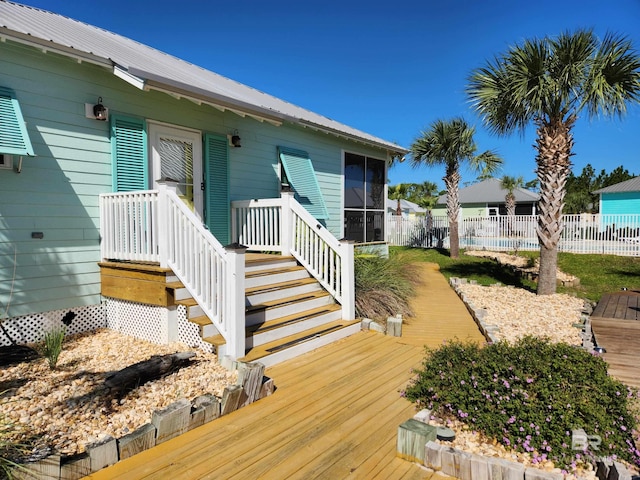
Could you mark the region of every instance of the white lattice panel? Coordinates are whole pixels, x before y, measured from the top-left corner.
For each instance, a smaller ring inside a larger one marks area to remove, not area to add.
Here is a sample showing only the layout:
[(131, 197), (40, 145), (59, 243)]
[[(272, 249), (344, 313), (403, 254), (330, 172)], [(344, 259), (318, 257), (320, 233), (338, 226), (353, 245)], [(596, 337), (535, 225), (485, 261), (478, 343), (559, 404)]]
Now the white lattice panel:
[(178, 333), (178, 340), (192, 347), (196, 347), (213, 354), (213, 345), (203, 341), (202, 337), (200, 335), (198, 325), (188, 321), (185, 306), (179, 306), (177, 311)]
[(127, 335), (158, 344), (163, 344), (167, 343), (167, 335), (166, 331), (167, 323), (167, 308), (149, 305), (109, 298), (107, 301), (107, 327)]
[[(65, 326), (67, 335), (95, 330), (106, 326), (105, 306), (101, 304), (88, 306), (78, 307), (35, 314), (11, 318), (3, 320), (2, 324), (12, 339), (19, 344), (35, 343), (43, 340), (47, 331)], [(70, 312), (76, 315), (68, 326), (63, 324), (62, 319)], [(5, 334), (0, 333), (0, 346), (11, 345), (10, 341)]]

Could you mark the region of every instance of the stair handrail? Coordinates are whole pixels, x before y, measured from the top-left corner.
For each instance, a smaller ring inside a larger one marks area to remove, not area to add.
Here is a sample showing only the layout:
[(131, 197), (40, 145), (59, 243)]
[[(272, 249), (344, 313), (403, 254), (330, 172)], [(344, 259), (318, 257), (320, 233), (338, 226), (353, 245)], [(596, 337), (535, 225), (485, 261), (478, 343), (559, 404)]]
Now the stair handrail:
[(283, 252), (288, 251), (342, 306), (344, 319), (355, 319), (355, 283), (354, 260), (354, 242), (346, 240), (339, 240), (298, 202), (295, 200), (293, 192), (282, 191), (281, 195), (282, 203), (282, 234)]
[(280, 252), (284, 255), (292, 255), (342, 306), (344, 320), (355, 318), (354, 281), (354, 243), (346, 240), (338, 240), (294, 198), (294, 191), (282, 191), (280, 198), (244, 200), (232, 202), (232, 239), (245, 245), (251, 250)]
[(159, 224), (159, 250), (160, 264), (171, 269), (224, 338), (226, 342), (226, 353), (235, 358), (243, 357), (245, 348), (244, 279), (244, 246), (223, 246), (181, 199), (176, 192), (176, 183), (168, 181), (158, 182), (159, 192), (159, 211), (165, 213), (159, 216), (162, 220)]

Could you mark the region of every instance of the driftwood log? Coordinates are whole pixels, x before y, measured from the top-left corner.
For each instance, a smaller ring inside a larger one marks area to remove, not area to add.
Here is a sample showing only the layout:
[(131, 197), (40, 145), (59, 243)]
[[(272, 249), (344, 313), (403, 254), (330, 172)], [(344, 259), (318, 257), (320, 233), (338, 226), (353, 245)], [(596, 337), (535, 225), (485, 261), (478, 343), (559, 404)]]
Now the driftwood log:
[(9, 345), (0, 347), (0, 366), (7, 366), (19, 363), (31, 361), (39, 357), (38, 352), (32, 348), (22, 345)]
[(162, 377), (177, 370), (190, 363), (190, 359), (196, 355), (194, 352), (178, 352), (178, 353), (163, 355), (155, 355), (147, 360), (139, 362), (107, 376), (104, 382), (105, 386), (115, 393), (120, 393), (131, 390), (142, 384)]

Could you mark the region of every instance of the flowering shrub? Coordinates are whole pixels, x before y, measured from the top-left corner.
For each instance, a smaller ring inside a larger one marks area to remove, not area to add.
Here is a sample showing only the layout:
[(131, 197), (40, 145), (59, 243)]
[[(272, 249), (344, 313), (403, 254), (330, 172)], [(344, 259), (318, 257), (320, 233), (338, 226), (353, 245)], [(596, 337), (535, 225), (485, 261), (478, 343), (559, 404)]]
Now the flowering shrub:
[[(622, 459), (640, 467), (640, 452), (637, 446), (637, 420), (632, 411), (637, 402), (638, 394), (620, 382), (608, 376), (606, 364), (603, 359), (577, 347), (529, 336), (512, 344), (502, 341), (481, 348), (475, 344), (455, 341), (433, 350), (428, 350), (422, 369), (416, 371), (416, 376), (405, 392), (406, 397), (422, 408), (428, 408), (445, 417), (454, 417), (467, 423), (470, 428), (498, 441), (515, 451), (529, 453), (534, 463), (552, 460), (559, 467), (568, 469), (594, 457), (608, 457)], [(574, 442), (573, 429), (583, 429), (590, 441)]]

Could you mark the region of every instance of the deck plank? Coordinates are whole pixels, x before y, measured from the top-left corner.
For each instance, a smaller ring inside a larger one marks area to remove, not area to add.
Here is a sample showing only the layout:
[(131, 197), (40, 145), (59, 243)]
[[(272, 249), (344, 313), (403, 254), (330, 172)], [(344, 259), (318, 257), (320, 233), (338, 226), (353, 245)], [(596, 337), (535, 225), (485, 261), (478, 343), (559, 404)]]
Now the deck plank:
[(632, 386), (640, 388), (640, 307), (640, 291), (623, 291), (603, 295), (591, 316), (591, 327), (596, 344), (607, 351), (603, 355), (604, 360), (609, 364), (608, 369), (610, 375)]
[(404, 322), (402, 337), (390, 337), (370, 332), (361, 332), (296, 358), (268, 368), (266, 374), (274, 379), (277, 389), (271, 396), (89, 476), (93, 479), (233, 479), (328, 478), (381, 479), (394, 478), (412, 480), (430, 479), (434, 473), (396, 456), (397, 426), (415, 414), (415, 407), (399, 394), (412, 378), (412, 369), (419, 367), (424, 356), (424, 346), (436, 347), (453, 338), (470, 339), (483, 344), (484, 339), (463, 303), (434, 265), (421, 264), (420, 271), (423, 282), (412, 305), (415, 315)]

